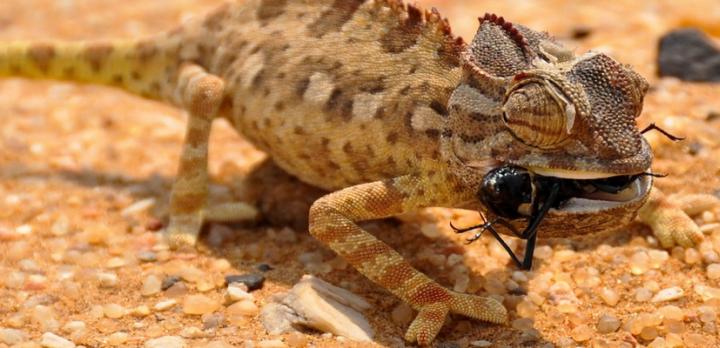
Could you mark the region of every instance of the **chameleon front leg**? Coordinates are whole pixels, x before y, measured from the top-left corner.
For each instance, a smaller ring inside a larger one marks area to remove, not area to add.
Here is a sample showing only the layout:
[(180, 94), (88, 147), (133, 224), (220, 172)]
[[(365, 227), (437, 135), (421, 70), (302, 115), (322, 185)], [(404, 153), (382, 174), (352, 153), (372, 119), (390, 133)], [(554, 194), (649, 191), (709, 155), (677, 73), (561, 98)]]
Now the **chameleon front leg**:
[(678, 205), (657, 189), (654, 187), (648, 200), (638, 212), (638, 217), (640, 221), (650, 227), (663, 248), (668, 248), (678, 245), (685, 247), (692, 247), (699, 244), (703, 239), (703, 235), (696, 223), (683, 211), (681, 206)]
[(432, 197), (440, 194), (429, 188), (435, 187), (419, 176), (409, 175), (383, 181), (379, 181), (350, 187), (327, 195), (317, 200), (310, 209), (310, 233), (342, 256), (361, 273), (376, 283), (385, 288), (420, 312), (410, 326), (405, 336), (406, 340), (428, 345), (438, 333), (449, 313), (456, 313), (478, 319), (501, 324), (507, 320), (507, 310), (498, 302), (491, 298), (458, 293), (448, 290), (414, 268), (389, 246), (358, 226), (355, 222), (392, 216), (437, 203), (443, 197)]
[(243, 203), (230, 203), (207, 209), (208, 181), (208, 145), (212, 122), (217, 115), (224, 98), (224, 80), (206, 72), (203, 68), (193, 64), (187, 64), (181, 68), (178, 78), (176, 97), (188, 112), (188, 120), (185, 138), (176, 179), (173, 185), (170, 202), (170, 219), (166, 234), (169, 245), (173, 248), (192, 246), (196, 243), (203, 221), (207, 219), (220, 220), (241, 220), (255, 217), (256, 213), (254, 208)]

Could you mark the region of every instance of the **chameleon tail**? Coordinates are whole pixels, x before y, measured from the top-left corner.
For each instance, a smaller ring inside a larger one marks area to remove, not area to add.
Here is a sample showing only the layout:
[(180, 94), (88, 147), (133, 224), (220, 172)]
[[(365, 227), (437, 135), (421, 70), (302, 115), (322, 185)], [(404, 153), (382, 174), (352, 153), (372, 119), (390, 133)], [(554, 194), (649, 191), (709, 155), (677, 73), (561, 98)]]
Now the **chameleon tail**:
[(168, 68), (178, 65), (169, 61), (173, 55), (165, 54), (170, 47), (161, 47), (153, 40), (138, 41), (72, 42), (30, 42), (24, 41), (0, 43), (0, 77), (21, 77), (41, 79), (51, 79), (111, 85), (151, 98), (160, 98), (168, 95), (168, 81), (177, 72)]

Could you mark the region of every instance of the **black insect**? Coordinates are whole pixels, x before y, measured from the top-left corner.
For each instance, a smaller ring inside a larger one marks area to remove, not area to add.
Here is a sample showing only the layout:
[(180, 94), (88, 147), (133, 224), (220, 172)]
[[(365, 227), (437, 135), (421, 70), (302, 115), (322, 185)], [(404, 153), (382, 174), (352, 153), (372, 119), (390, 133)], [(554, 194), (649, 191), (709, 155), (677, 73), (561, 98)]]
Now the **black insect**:
[[(602, 179), (586, 180), (547, 177), (533, 174), (521, 167), (506, 165), (494, 169), (487, 173), (483, 179), (478, 195), (479, 200), (497, 217), (491, 221), (484, 221), (482, 224), (460, 229), (450, 225), (458, 233), (479, 230), (467, 242), (472, 242), (480, 238), (484, 231), (488, 230), (507, 252), (519, 268), (526, 270), (531, 269), (538, 228), (550, 208), (558, 208), (564, 203), (571, 198), (599, 192), (615, 194), (629, 187), (635, 180), (644, 175), (661, 176), (649, 173), (644, 173), (633, 175), (616, 176)], [(505, 242), (495, 228), (495, 224), (504, 226), (516, 236), (527, 241), (525, 253), (523, 260), (519, 259)], [(528, 223), (524, 231), (519, 232), (509, 221), (527, 219)]]
[[(641, 176), (648, 175), (656, 177), (665, 177), (661, 174), (643, 173), (632, 175), (613, 176), (608, 178), (589, 180), (565, 179), (532, 174), (523, 168), (510, 165), (506, 165), (489, 171), (483, 179), (481, 187), (477, 195), (480, 200), (496, 217), (493, 221), (485, 221), (479, 225), (459, 229), (451, 224), (452, 228), (458, 233), (462, 233), (474, 230), (480, 230), (468, 239), (469, 243), (479, 239), (484, 231), (488, 230), (507, 252), (519, 268), (526, 270), (531, 269), (538, 228), (550, 208), (557, 208), (571, 198), (598, 192), (615, 194), (627, 188)], [(493, 225), (503, 225), (516, 236), (527, 241), (525, 253), (522, 261), (517, 257), (495, 229)], [(643, 134), (653, 130), (658, 131), (674, 142), (685, 138), (675, 136), (652, 123), (639, 133)], [(525, 231), (519, 232), (509, 221), (527, 218), (528, 223)]]

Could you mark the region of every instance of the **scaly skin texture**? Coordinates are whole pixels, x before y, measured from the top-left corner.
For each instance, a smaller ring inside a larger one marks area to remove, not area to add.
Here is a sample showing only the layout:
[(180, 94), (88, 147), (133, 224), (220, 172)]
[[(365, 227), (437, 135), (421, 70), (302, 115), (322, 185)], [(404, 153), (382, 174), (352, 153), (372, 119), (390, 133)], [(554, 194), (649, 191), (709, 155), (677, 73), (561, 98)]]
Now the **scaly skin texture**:
[[(451, 34), (447, 23), (435, 12), (421, 10), (392, 0), (252, 0), (223, 6), (205, 18), (153, 38), (120, 42), (60, 43), (17, 42), (0, 45), (0, 75), (60, 79), (114, 85), (140, 95), (173, 103), (189, 112), (189, 120), (178, 175), (172, 191), (168, 240), (172, 247), (194, 246), (203, 220), (250, 219), (256, 215), (254, 208), (240, 203), (207, 208), (207, 150), (211, 122), (220, 116), (229, 120), (237, 130), (270, 155), (278, 165), (301, 180), (332, 192), (317, 201), (311, 208), (309, 231), (369, 278), (411, 305), (420, 312), (407, 331), (406, 340), (426, 345), (433, 340), (450, 312), (501, 324), (507, 320), (506, 309), (494, 299), (449, 291), (409, 265), (398, 253), (358, 226), (358, 221), (388, 217), (431, 206), (483, 208), (474, 195), (485, 172), (503, 163), (512, 163), (546, 174), (600, 177), (643, 172), (651, 165), (651, 151), (634, 125), (648, 84), (637, 74), (603, 54), (574, 55), (545, 35), (489, 15), (481, 19), (480, 30), (469, 46)], [(635, 200), (610, 208), (597, 207), (580, 212), (552, 210), (541, 228), (540, 236), (568, 236), (615, 228), (633, 219), (641, 205), (650, 198), (639, 214), (642, 221), (652, 226), (664, 246), (694, 244), (702, 235), (679, 207), (657, 192), (649, 196), (649, 180)]]

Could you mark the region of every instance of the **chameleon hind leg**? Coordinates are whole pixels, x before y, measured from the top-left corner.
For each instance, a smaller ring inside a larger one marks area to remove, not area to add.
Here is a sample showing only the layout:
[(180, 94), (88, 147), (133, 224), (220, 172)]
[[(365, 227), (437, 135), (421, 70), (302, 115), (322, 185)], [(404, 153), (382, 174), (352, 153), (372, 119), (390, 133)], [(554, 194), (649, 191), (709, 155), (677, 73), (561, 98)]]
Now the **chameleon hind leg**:
[(501, 323), (507, 320), (507, 310), (494, 299), (454, 292), (445, 288), (414, 268), (389, 246), (358, 226), (356, 222), (366, 220), (388, 217), (436, 204), (441, 198), (435, 189), (439, 186), (427, 182), (431, 179), (410, 175), (350, 187), (324, 196), (313, 204), (310, 211), (310, 233), (342, 256), (360, 272), (371, 280), (388, 290), (410, 305), (419, 312), (405, 335), (406, 340), (424, 345), (430, 343), (438, 333), (449, 313), (455, 313), (490, 322)]
[(171, 248), (193, 246), (196, 242), (204, 220), (219, 220), (224, 221), (253, 219), (257, 214), (255, 208), (243, 203), (229, 203), (207, 208), (208, 184), (208, 174), (207, 170), (209, 137), (213, 120), (217, 115), (224, 98), (224, 81), (220, 78), (205, 72), (203, 68), (196, 65), (189, 64), (182, 67), (179, 74), (176, 96), (188, 114), (187, 128), (177, 175), (172, 189), (170, 203), (170, 222), (165, 234)]

